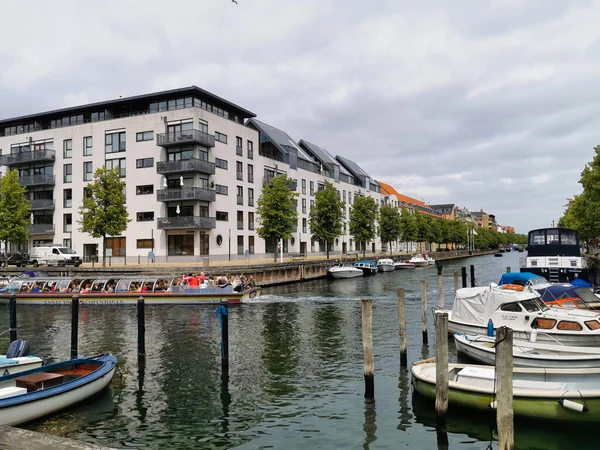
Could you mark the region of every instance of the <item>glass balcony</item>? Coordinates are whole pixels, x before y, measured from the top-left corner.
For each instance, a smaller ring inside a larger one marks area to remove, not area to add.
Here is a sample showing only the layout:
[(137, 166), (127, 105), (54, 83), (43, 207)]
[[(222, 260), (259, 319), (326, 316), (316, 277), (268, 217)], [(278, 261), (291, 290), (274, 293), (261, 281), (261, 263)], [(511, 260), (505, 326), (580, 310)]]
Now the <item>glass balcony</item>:
[(54, 199), (33, 199), (35, 200), (30, 200), (31, 206), (31, 210), (53, 210), (55, 207)]
[(30, 234), (33, 235), (54, 235), (55, 233), (55, 228), (54, 224), (31, 224), (30, 227)]
[(157, 145), (165, 148), (175, 146), (187, 144), (198, 144), (210, 148), (215, 147), (215, 137), (207, 133), (193, 129), (191, 130), (179, 131), (161, 134), (157, 134)]
[[(297, 181), (293, 180), (292, 180), (289, 185), (289, 189), (292, 191), (296, 191), (297, 187)], [(264, 187), (268, 186), (270, 182), (274, 177), (263, 177), (263, 187)]]
[(215, 163), (194, 158), (190, 159), (171, 161), (162, 161), (157, 163), (157, 173), (162, 174), (171, 174), (189, 172), (198, 172), (212, 175), (215, 174), (216, 168)]
[(55, 175), (43, 175), (39, 174), (37, 175), (33, 175), (23, 176), (19, 177), (19, 183), (23, 186), (29, 186), (50, 185), (55, 185)]
[(46, 162), (55, 160), (55, 150), (35, 150), (33, 151), (29, 151), (17, 153), (12, 154), (0, 155), (0, 166), (4, 165), (9, 167), (15, 165), (32, 162)]
[(216, 217), (187, 216), (176, 216), (174, 217), (158, 218), (158, 229), (166, 230), (173, 229), (212, 229), (216, 228)]
[(164, 202), (188, 200), (192, 200), (213, 202), (216, 198), (215, 190), (199, 188), (200, 187), (186, 187), (178, 189), (162, 189), (157, 191), (157, 201)]

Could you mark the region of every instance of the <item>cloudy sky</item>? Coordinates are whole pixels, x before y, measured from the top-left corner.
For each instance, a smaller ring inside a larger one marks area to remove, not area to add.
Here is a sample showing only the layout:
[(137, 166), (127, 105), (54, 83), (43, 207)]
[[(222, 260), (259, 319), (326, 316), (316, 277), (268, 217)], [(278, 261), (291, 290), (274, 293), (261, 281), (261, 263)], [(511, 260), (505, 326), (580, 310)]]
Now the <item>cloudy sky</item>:
[(288, 132), (295, 140), (305, 139), (358, 162), (373, 177), (392, 184), (401, 192), (431, 203), (449, 203), (494, 213), (500, 223), (515, 226), (519, 232), (550, 225), (561, 216), (566, 199), (581, 190), (577, 181), (584, 164), (593, 158), (593, 147), (600, 142), (600, 25), (600, 2), (552, 0), (477, 0), (408, 2), (399, 0), (237, 0), (153, 1), (106, 1), (98, 2), (30, 0), (3, 4), (0, 56), (0, 117), (4, 118), (61, 107), (195, 84), (255, 112), (261, 120)]

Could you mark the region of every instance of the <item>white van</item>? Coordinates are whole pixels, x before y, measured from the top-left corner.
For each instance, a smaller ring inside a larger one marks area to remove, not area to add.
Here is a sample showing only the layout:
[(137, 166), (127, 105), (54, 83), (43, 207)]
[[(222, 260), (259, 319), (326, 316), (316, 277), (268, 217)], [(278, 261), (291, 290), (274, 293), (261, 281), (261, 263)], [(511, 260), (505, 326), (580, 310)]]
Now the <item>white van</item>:
[(40, 265), (59, 266), (73, 265), (78, 268), (82, 261), (81, 256), (71, 249), (58, 244), (54, 245), (33, 247), (30, 253), (30, 263), (35, 267)]

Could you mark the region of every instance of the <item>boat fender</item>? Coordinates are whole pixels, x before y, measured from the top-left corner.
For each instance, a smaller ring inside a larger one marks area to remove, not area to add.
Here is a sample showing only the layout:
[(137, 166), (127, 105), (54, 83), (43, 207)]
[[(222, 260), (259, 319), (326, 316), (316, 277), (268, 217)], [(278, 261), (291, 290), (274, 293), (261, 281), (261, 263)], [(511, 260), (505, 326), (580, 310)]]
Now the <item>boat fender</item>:
[(17, 340), (11, 342), (8, 349), (6, 354), (6, 358), (13, 358), (29, 356), (30, 352), (29, 343), (25, 340), (21, 340), (17, 339)]
[(524, 287), (520, 285), (514, 284), (505, 284), (501, 286), (504, 289), (508, 290), (523, 291), (524, 289)]
[(496, 400), (492, 401), (489, 405), (490, 409), (495, 410), (497, 409), (497, 401)]
[(531, 332), (529, 337), (529, 341), (532, 343), (535, 343), (537, 340), (537, 335), (538, 333), (537, 328), (533, 328)]
[(577, 412), (588, 412), (589, 410), (587, 406), (583, 404), (566, 399), (561, 399), (557, 401), (560, 405), (568, 409), (570, 409)]

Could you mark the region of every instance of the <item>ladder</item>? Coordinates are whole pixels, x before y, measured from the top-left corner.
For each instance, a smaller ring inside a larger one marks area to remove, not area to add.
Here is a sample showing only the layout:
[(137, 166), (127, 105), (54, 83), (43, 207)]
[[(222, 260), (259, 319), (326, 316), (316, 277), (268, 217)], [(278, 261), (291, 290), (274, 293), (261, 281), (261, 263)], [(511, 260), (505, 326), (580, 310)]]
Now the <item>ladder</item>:
[(559, 281), (559, 268), (549, 268), (549, 282), (552, 283), (558, 283)]

